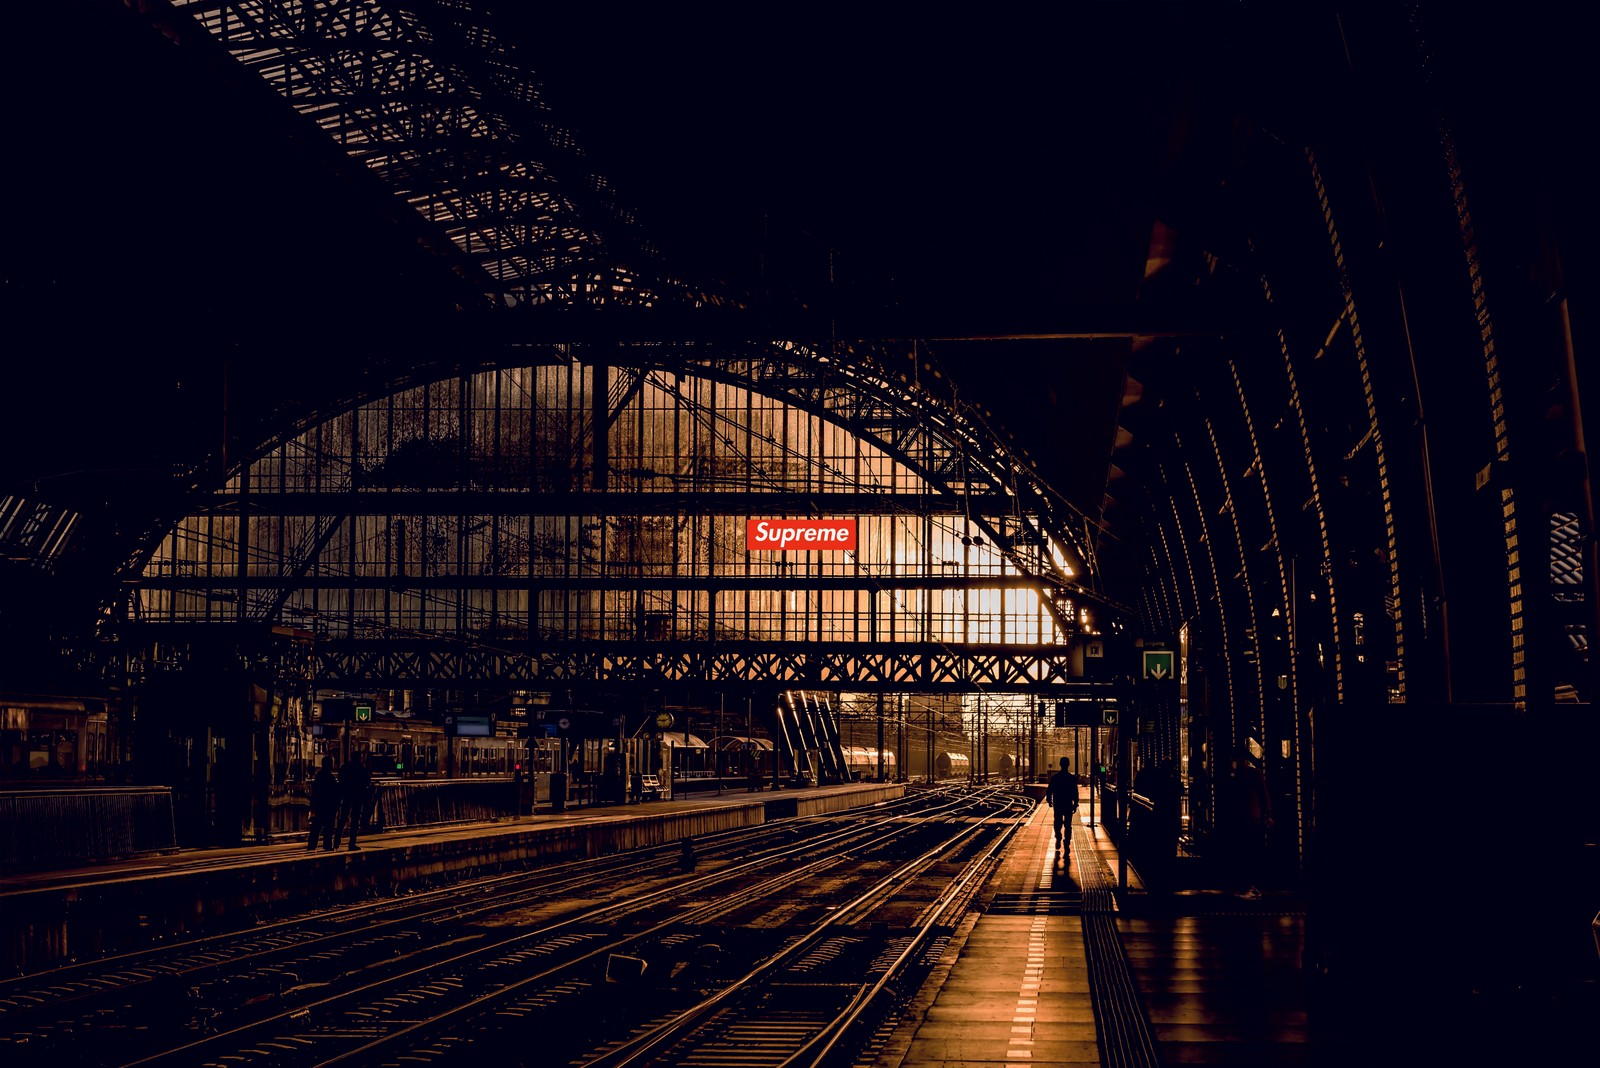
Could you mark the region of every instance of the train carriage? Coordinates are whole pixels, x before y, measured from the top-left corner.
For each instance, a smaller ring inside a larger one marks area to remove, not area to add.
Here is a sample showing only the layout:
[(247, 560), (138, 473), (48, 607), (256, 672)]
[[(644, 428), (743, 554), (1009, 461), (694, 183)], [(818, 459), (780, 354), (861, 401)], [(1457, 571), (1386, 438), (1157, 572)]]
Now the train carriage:
[(847, 773), (850, 779), (856, 781), (872, 781), (878, 778), (881, 766), (884, 777), (887, 781), (894, 781), (897, 776), (897, 767), (896, 754), (891, 750), (886, 749), (881, 751), (873, 747), (859, 746), (841, 746)]
[(0, 782), (13, 786), (44, 781), (90, 783), (105, 782), (112, 773), (117, 737), (105, 701), (97, 699), (58, 698), (0, 694)]

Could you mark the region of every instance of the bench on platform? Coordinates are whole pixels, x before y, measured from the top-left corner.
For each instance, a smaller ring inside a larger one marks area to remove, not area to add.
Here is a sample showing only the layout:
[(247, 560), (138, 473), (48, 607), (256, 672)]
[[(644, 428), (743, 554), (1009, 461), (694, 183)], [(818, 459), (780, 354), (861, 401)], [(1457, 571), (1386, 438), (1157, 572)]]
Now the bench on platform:
[(658, 775), (653, 774), (646, 774), (639, 777), (638, 791), (641, 800), (659, 800), (662, 794), (662, 790)]

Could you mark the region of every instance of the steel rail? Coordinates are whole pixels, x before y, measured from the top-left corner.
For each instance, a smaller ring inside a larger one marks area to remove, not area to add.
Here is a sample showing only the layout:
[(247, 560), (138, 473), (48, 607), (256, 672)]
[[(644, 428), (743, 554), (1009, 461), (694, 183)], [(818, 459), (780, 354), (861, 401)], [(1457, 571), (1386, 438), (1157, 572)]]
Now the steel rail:
[[(14, 1034), (27, 1031), (41, 1015), (72, 1011), (81, 1014), (103, 999), (134, 994), (153, 982), (205, 978), (206, 984), (227, 980), (227, 973), (242, 975), (287, 956), (323, 952), (358, 935), (365, 941), (382, 932), (441, 919), (460, 923), (475, 915), (517, 907), (520, 901), (554, 898), (571, 888), (615, 876), (640, 877), (654, 871), (668, 872), (676, 863), (675, 845), (650, 846), (611, 858), (577, 860), (457, 882), (427, 890), (399, 902), (342, 906), (177, 943), (160, 944), (118, 955), (0, 980), (0, 1021)], [(703, 861), (734, 850), (746, 855), (751, 840), (790, 833), (795, 825), (788, 820), (701, 835)], [(311, 930), (307, 924), (337, 925), (359, 919), (362, 929)], [(463, 908), (462, 894), (488, 895)], [(843, 813), (803, 817), (806, 821), (841, 818)]]
[(668, 1043), (680, 1040), (711, 1013), (766, 980), (804, 950), (811, 948), (825, 933), (847, 921), (847, 917), (874, 907), (903, 883), (923, 872), (956, 845), (977, 834), (989, 822), (988, 818), (964, 827), (881, 878), (775, 954), (767, 958), (732, 984), (626, 1043), (589, 1060), (580, 1062), (583, 1068), (625, 1068), (638, 1064)]
[[(463, 893), (494, 893), (496, 885), (511, 885), (507, 898), (528, 893), (518, 885), (537, 881), (535, 897), (547, 897), (609, 875), (644, 874), (656, 869), (669, 870), (677, 863), (676, 845), (662, 844), (601, 858), (585, 858), (453, 882), (409, 895), (404, 901), (334, 906), (229, 931), (173, 942), (146, 946), (131, 951), (0, 979), (0, 1025), (25, 1028), (29, 1017), (42, 1012), (53, 1012), (102, 997), (132, 992), (157, 979), (193, 976), (230, 966), (248, 966), (282, 953), (303, 951), (350, 936), (344, 929), (319, 933), (305, 930), (309, 923), (336, 924), (359, 918), (364, 936), (388, 926), (426, 922), (435, 917), (459, 918), (503, 906), (499, 899), (475, 903), (473, 912), (463, 913), (459, 899)], [(702, 860), (716, 857), (725, 850), (748, 850), (748, 840), (790, 833), (797, 822), (837, 820), (848, 816), (842, 812), (786, 819), (760, 825), (707, 833), (696, 837)], [(256, 951), (253, 945), (281, 933), (291, 936), (304, 932), (290, 943)], [(447, 897), (451, 904), (429, 912), (427, 902)], [(913, 797), (879, 803), (887, 806), (915, 805)], [(388, 912), (397, 914), (374, 923), (374, 917)], [(188, 965), (183, 956), (200, 958), (196, 964)], [(299, 846), (283, 855), (300, 855)]]
[[(516, 946), (546, 940), (561, 932), (601, 920), (611, 921), (740, 877), (771, 863), (864, 836), (904, 818), (898, 814), (830, 832), (788, 848), (775, 849), (698, 878), (675, 882), (624, 902), (605, 905), (572, 914), (538, 928), (491, 942), (478, 944), (469, 950), (306, 1003), (229, 1030), (221, 1032), (126, 1063), (124, 1068), (155, 1064), (263, 1031), (274, 1025), (306, 1019), (309, 1015), (410, 981), (419, 980), (450, 966), (471, 964), (492, 954), (501, 955)], [(424, 1027), (433, 1027), (475, 1006), (567, 969), (602, 952), (612, 952), (662, 927), (686, 922), (681, 912), (666, 923), (638, 932), (463, 1005), (320, 1063), (331, 1064), (368, 1051)], [(720, 899), (704, 909), (708, 915), (725, 910), (733, 899)], [(818, 867), (839, 861), (836, 853), (814, 864)], [(944, 805), (922, 818), (930, 819), (956, 802)], [(777, 878), (787, 881), (794, 877), (792, 870)]]
[[(832, 853), (797, 869), (791, 869), (687, 913), (678, 913), (661, 922), (563, 961), (550, 969), (526, 977), (427, 1019), (418, 1021), (355, 1049), (318, 1062), (320, 1068), (345, 1063), (393, 1044), (401, 1039), (436, 1029), (455, 1020), (479, 1013), (532, 984), (548, 980), (580, 964), (631, 946), (660, 931), (709, 920), (749, 901), (762, 899), (770, 893), (791, 885), (797, 878), (835, 866), (843, 860), (842, 854)], [(795, 853), (810, 852), (816, 848), (860, 836), (849, 831), (813, 841), (769, 858), (752, 858), (752, 866)], [(958, 798), (911, 823), (926, 823), (940, 817), (945, 809), (966, 807), (971, 802)], [(725, 872), (679, 885), (679, 889), (697, 888), (720, 881)], [(901, 820), (897, 817), (865, 825), (858, 829), (863, 832)]]
[(929, 907), (919, 919), (912, 939), (873, 984), (863, 986), (833, 1021), (793, 1055), (781, 1063), (780, 1068), (824, 1068), (845, 1037), (896, 978), (905, 971), (943, 919), (958, 904), (967, 902), (991, 873), (1003, 849), (1008, 845), (1037, 803), (1029, 799), (1018, 799), (1024, 816), (1012, 818), (1009, 830), (989, 844), (984, 854), (969, 864)]

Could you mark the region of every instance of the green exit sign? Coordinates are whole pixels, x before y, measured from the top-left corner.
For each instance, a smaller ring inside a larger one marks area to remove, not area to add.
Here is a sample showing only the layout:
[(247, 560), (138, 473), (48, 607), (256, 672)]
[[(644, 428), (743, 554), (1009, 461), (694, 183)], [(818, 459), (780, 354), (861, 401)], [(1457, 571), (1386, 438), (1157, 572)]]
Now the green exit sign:
[(371, 722), (373, 710), (371, 706), (365, 705), (356, 705), (354, 711), (354, 718), (356, 722)]
[(1144, 649), (1143, 654), (1143, 678), (1161, 681), (1173, 679), (1176, 673), (1174, 651), (1169, 649)]

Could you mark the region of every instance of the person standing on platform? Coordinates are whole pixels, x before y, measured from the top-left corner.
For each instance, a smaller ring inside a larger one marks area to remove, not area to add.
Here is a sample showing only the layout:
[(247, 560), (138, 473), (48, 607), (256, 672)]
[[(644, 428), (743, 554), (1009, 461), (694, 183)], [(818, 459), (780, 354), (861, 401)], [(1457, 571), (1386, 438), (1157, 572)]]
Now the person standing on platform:
[(336, 846), (344, 830), (348, 826), (348, 850), (359, 850), (358, 838), (370, 800), (371, 778), (361, 753), (354, 751), (339, 771), (339, 780), (341, 799), (340, 827), (334, 838)]
[(331, 753), (323, 756), (321, 767), (313, 779), (311, 790), (310, 841), (307, 849), (314, 851), (321, 840), (326, 850), (333, 850), (336, 840), (340, 801), (340, 785), (334, 769), (334, 759)]
[(583, 796), (584, 776), (584, 767), (581, 748), (575, 745), (568, 765), (567, 788), (569, 797), (577, 804), (581, 804)]
[(1046, 790), (1046, 801), (1054, 811), (1054, 830), (1058, 862), (1064, 864), (1070, 853), (1072, 825), (1075, 820), (1079, 803), (1078, 777), (1070, 770), (1070, 759), (1063, 756), (1060, 760), (1060, 770), (1052, 776)]
[(513, 776), (509, 785), (508, 802), (506, 807), (507, 815), (513, 818), (522, 816), (524, 812), (522, 799), (524, 778), (520, 762), (515, 768)]

